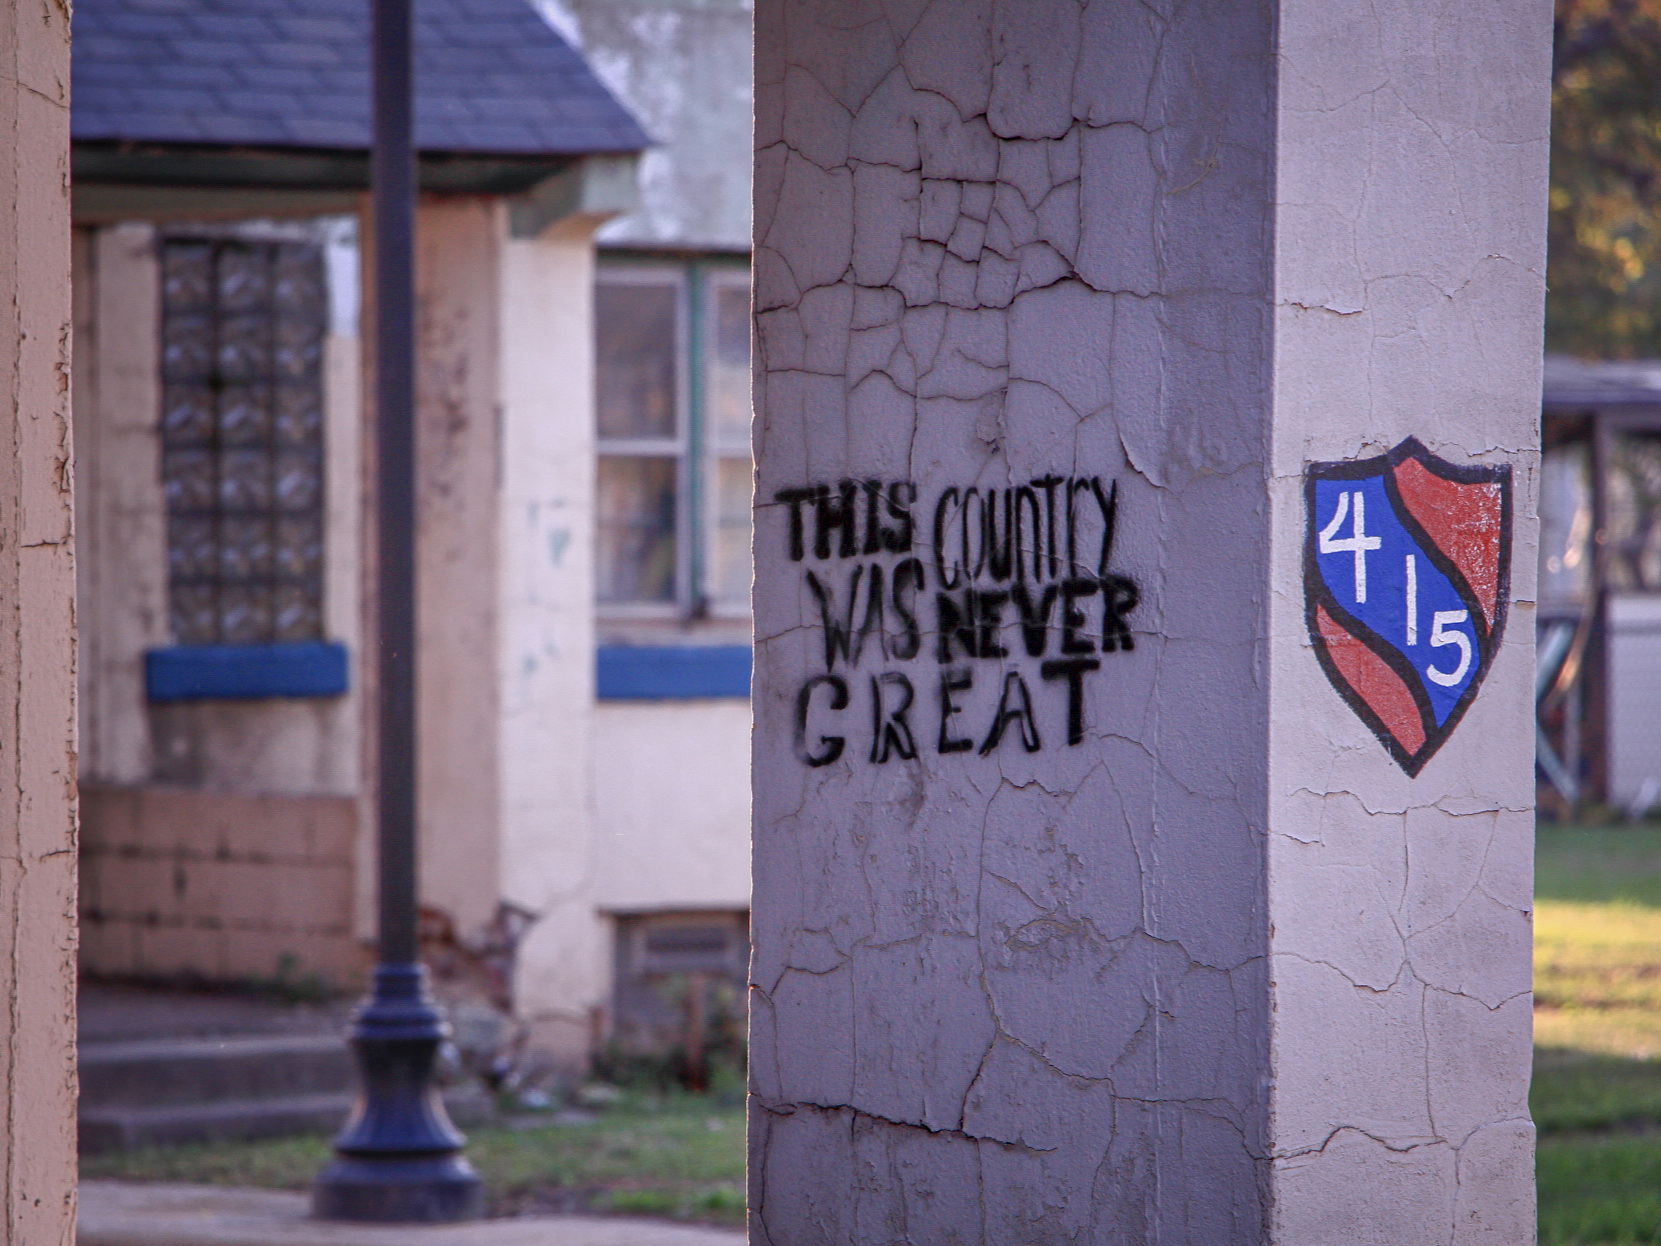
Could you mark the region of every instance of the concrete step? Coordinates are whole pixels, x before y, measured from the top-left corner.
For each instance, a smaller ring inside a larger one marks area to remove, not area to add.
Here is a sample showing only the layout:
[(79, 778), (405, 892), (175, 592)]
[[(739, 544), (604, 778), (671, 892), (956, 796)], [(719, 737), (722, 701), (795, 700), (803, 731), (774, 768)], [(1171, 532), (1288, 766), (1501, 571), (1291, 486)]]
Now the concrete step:
[[(356, 1087), (353, 1059), (341, 1036), (267, 1035), (88, 1043), (81, 1048), (80, 1150), (84, 1155), (155, 1145), (252, 1139), (335, 1130), (345, 1121)], [(489, 1119), (493, 1104), (481, 1087), (470, 1084), (447, 1089), (445, 1103), (456, 1123), (468, 1126)]]
[(82, 1110), (143, 1109), (291, 1096), (350, 1095), (354, 1082), (352, 1057), (340, 1036), (267, 1035), (193, 1039), (159, 1039), (85, 1044), (79, 1052)]
[(352, 1101), (351, 1095), (335, 1093), (166, 1106), (82, 1108), (79, 1118), (79, 1152), (89, 1155), (152, 1146), (242, 1140), (331, 1131), (343, 1124)]
[[(225, 1141), (242, 1141), (309, 1133), (333, 1133), (343, 1125), (354, 1098), (351, 1094), (318, 1094), (154, 1107), (82, 1108), (79, 1117), (79, 1150), (84, 1156), (154, 1146)], [(468, 1129), (491, 1119), (494, 1106), (481, 1088), (469, 1086), (448, 1089), (443, 1096), (450, 1119)]]

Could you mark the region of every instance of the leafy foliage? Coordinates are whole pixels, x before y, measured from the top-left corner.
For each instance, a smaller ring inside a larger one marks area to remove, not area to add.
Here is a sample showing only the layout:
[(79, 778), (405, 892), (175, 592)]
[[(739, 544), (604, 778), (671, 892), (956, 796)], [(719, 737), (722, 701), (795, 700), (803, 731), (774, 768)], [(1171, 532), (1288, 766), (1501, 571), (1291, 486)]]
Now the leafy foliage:
[(1546, 337), (1548, 350), (1601, 358), (1661, 357), (1661, 217), (1656, 208), (1661, 190), (1661, 14), (1661, 0), (1557, 0), (1554, 68)]

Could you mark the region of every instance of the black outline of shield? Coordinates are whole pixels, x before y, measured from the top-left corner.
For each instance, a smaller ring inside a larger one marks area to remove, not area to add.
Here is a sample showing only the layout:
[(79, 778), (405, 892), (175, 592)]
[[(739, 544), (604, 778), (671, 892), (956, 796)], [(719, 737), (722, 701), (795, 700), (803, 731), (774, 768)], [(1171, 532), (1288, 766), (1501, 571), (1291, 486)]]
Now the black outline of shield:
[[(1438, 457), (1411, 435), (1388, 453), (1363, 460), (1311, 463), (1305, 469), (1305, 540), (1304, 563), (1306, 625), (1318, 659), (1333, 687), (1410, 777), (1416, 777), (1453, 732), (1481, 688), (1497, 656), (1508, 615), (1513, 524), (1512, 466), (1508, 465), (1457, 465)], [(1480, 669), (1442, 725), (1438, 727), (1417, 674), (1396, 649), (1338, 604), (1321, 575), (1317, 558), (1315, 490), (1319, 480), (1359, 480), (1381, 475), (1398, 520), (1461, 594), (1478, 634)], [(1407, 510), (1389, 470), (1412, 457), (1440, 478), (1459, 484), (1497, 483), (1501, 484), (1501, 530), (1495, 618), (1491, 629), (1468, 581)], [(1316, 624), (1317, 604), (1403, 678), (1420, 711), (1426, 742), (1410, 755), (1338, 669)]]

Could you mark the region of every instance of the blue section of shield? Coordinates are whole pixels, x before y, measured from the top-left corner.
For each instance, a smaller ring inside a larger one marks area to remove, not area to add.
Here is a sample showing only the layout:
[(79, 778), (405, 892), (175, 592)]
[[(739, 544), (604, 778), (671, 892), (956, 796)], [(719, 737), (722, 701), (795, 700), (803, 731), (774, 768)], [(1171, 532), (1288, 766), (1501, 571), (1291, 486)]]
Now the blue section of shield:
[(1444, 724), (1464, 693), (1480, 674), (1481, 656), (1466, 605), (1450, 580), (1435, 565), (1398, 519), (1379, 475), (1361, 480), (1316, 480), (1314, 525), (1319, 572), (1338, 605), (1365, 624), (1408, 660), (1428, 696), (1437, 725)]

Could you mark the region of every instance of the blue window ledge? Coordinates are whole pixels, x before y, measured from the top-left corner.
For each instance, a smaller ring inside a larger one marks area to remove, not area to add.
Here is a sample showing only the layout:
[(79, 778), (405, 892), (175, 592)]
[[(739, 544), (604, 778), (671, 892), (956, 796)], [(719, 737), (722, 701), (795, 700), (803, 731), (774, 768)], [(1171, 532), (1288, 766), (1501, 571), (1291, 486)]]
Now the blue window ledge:
[(597, 649), (597, 697), (602, 700), (642, 700), (732, 698), (746, 698), (750, 695), (751, 655), (750, 646), (602, 646)]
[(348, 689), (348, 657), (345, 645), (329, 642), (299, 642), (270, 644), (177, 646), (150, 650), (145, 654), (147, 694), (150, 701), (338, 696)]

